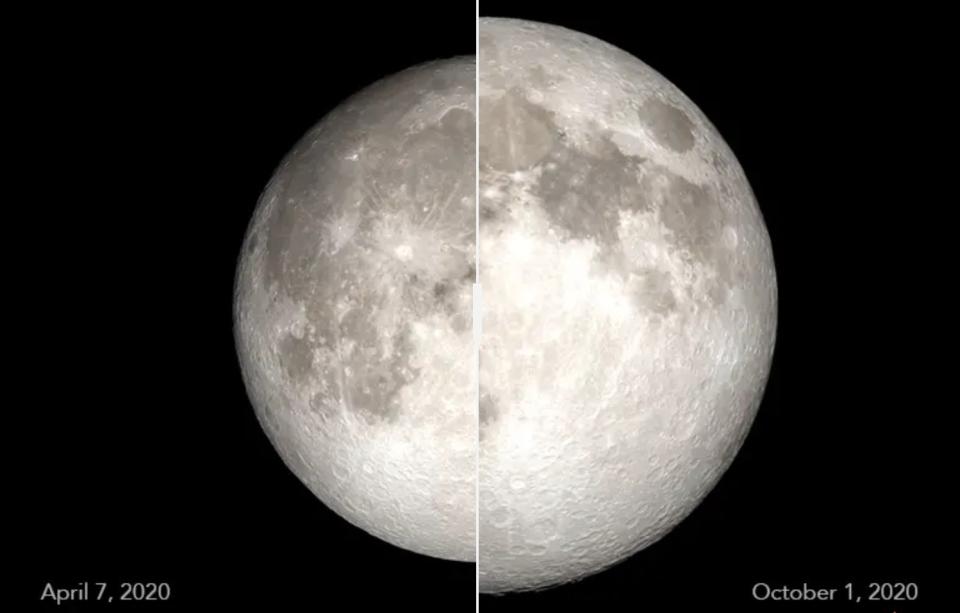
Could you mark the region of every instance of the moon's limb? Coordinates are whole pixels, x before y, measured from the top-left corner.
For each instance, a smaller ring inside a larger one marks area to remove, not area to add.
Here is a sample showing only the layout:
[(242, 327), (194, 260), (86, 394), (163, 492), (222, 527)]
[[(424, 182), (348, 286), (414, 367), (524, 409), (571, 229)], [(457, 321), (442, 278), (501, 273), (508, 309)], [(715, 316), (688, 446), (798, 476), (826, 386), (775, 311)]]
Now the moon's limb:
[(235, 330), (244, 377), (259, 420), (287, 465), (322, 501), (352, 523), (393, 544), (428, 555), (457, 560), (475, 559), (476, 379), (473, 367), (472, 294), (475, 277), (475, 60), (459, 58), (414, 67), (368, 87), (332, 112), (302, 139), (281, 164), (263, 194), (246, 239), (236, 281)]
[(741, 445), (759, 405), (771, 362), (776, 326), (776, 282), (769, 237), (743, 171), (719, 134), (692, 102), (658, 73), (624, 52), (591, 37), (554, 26), (511, 20), (481, 18), (479, 69), (480, 194), (479, 281), (483, 289), (480, 377), (479, 558), (481, 591), (490, 592), (540, 588), (596, 573), (659, 539), (692, 510), (720, 478)]

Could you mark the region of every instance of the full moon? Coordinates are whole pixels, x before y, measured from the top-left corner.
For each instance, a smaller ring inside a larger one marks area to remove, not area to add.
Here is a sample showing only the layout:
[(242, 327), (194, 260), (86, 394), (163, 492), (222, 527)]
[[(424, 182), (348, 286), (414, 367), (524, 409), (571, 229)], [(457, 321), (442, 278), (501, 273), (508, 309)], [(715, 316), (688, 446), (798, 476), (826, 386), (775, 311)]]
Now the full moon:
[(284, 160), (262, 194), (245, 239), (235, 283), (234, 328), (243, 376), (258, 419), (284, 462), (325, 504), (353, 524), (390, 543), (424, 555), (478, 563), (482, 592), (540, 589), (595, 574), (659, 540), (690, 513), (717, 483), (743, 443), (760, 403), (771, 363), (777, 324), (777, 287), (770, 241), (752, 190), (735, 156), (703, 113), (681, 91), (641, 61), (595, 38), (555, 26), (515, 20), (480, 19), (479, 56), (426, 63), (380, 81), (344, 102), (304, 136)]
[(682, 92), (641, 61), (595, 38), (555, 26), (506, 19), (480, 19), (479, 63), (479, 240), (478, 281), (482, 290), (480, 366), (479, 571), (482, 592), (537, 589), (582, 578), (615, 564), (661, 538), (691, 512), (717, 482), (740, 448), (759, 406), (771, 362), (776, 330), (776, 279), (768, 233), (743, 170), (715, 128)]
[(245, 239), (235, 284), (234, 328), (243, 376), (258, 419), (285, 463), (325, 504), (354, 525), (399, 547), (435, 557), (466, 561), (475, 560), (477, 417), (476, 345), (473, 334), (476, 234), (476, 66), (474, 58), (457, 58), (418, 66), (376, 83), (343, 103), (303, 137), (281, 164), (262, 195)]

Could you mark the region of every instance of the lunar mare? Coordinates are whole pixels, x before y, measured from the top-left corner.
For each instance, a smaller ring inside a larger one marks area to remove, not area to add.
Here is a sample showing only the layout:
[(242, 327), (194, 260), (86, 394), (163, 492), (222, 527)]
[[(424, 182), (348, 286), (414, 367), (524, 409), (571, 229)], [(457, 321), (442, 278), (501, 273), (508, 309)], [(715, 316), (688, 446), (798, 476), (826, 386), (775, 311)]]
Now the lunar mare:
[(458, 58), (418, 66), (376, 83), (343, 103), (309, 131), (285, 158), (262, 195), (247, 234), (238, 269), (235, 291), (235, 331), (243, 375), (258, 419), (285, 463), (324, 503), (353, 524), (395, 545), (431, 556), (462, 561), (475, 559), (476, 443), (478, 435), (472, 293), (475, 280), (475, 120), (475, 59)]
[(665, 78), (625, 52), (589, 36), (558, 27), (514, 20), (481, 18), (479, 60), (479, 282), (483, 290), (480, 356), (479, 573), (482, 592), (529, 590), (575, 580), (609, 567), (659, 539), (695, 508), (723, 474), (744, 440), (761, 399), (772, 356), (776, 326), (776, 280), (769, 238), (749, 184), (732, 152), (700, 110)]

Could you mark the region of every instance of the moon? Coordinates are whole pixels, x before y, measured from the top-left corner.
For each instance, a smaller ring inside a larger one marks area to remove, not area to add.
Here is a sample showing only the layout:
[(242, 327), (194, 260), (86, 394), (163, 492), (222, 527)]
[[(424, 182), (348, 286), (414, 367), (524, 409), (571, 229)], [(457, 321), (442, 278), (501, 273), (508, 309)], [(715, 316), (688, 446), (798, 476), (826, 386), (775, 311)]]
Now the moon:
[(350, 98), (311, 129), (285, 158), (261, 196), (246, 236), (235, 282), (234, 327), (241, 370), (258, 419), (283, 461), (323, 503), (354, 525), (394, 545), (429, 556), (462, 561), (475, 560), (477, 416), (476, 349), (472, 331), (476, 241), (476, 59), (456, 58), (414, 67), (379, 82)]
[(776, 279), (770, 240), (751, 188), (736, 158), (707, 118), (681, 91), (641, 61), (600, 40), (559, 27), (517, 20), (482, 18), (479, 37), (479, 283), (482, 289), (480, 364), (479, 581), (484, 593), (539, 589), (595, 574), (657, 541), (689, 514), (719, 480), (744, 441), (759, 405), (771, 363), (776, 331)]
[(641, 61), (595, 38), (555, 26), (515, 20), (480, 19), (479, 58), (456, 58), (417, 66), (374, 84), (342, 104), (305, 135), (284, 160), (263, 192), (245, 239), (235, 282), (234, 327), (241, 369), (257, 418), (284, 462), (322, 502), (356, 526), (402, 548), (447, 560), (478, 561), (479, 587), (484, 593), (539, 589), (596, 574), (658, 540), (692, 511), (720, 479), (744, 441), (762, 398), (776, 340), (777, 286), (769, 235), (744, 172), (716, 129), (685, 94)]

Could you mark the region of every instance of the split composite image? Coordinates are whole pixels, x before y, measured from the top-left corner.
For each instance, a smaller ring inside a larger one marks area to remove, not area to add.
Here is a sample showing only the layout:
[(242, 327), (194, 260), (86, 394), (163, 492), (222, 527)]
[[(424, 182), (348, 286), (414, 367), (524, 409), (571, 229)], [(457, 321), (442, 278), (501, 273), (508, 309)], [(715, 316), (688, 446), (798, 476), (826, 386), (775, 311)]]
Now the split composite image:
[[(764, 611), (786, 601), (918, 611), (923, 585), (909, 566), (884, 567), (870, 551), (870, 538), (851, 512), (822, 515), (790, 484), (808, 478), (839, 502), (849, 495), (833, 470), (850, 462), (829, 423), (842, 431), (862, 416), (814, 405), (808, 383), (816, 321), (800, 321), (812, 302), (797, 236), (811, 236), (796, 216), (795, 168), (814, 135), (795, 128), (819, 122), (791, 93), (796, 50), (773, 28), (733, 32), (705, 23), (687, 33), (663, 20), (640, 24), (637, 12), (581, 12), (481, 3), (479, 8), (413, 13), (372, 27), (365, 35), (397, 51), (330, 60), (352, 37), (354, 13), (339, 19), (344, 32), (285, 51), (252, 45), (190, 91), (210, 92), (210, 111), (198, 120), (222, 144), (197, 158), (236, 186), (215, 196), (198, 223), (220, 226), (218, 239), (204, 244), (218, 254), (195, 293), (217, 315), (164, 314), (210, 328), (181, 369), (215, 373), (189, 384), (218, 409), (189, 425), (142, 426), (149, 464), (123, 460), (108, 441), (86, 463), (132, 475), (167, 474), (175, 502), (163, 503), (166, 543), (135, 546), (106, 526), (122, 515), (125, 527), (164, 521), (145, 488), (126, 479), (79, 513), (114, 545), (94, 549), (83, 535), (69, 548), (53, 529), (46, 546), (59, 555), (33, 562), (34, 605), (58, 607), (130, 601), (159, 607), (235, 601), (314, 604), (354, 597), (361, 607), (390, 601), (427, 610), (573, 610), (631, 604), (641, 610), (679, 610), (711, 603)], [(825, 562), (839, 535), (858, 545)], [(195, 271), (194, 254), (163, 265)], [(177, 363), (160, 337), (157, 361)], [(87, 572), (82, 552), (90, 550), (98, 570)], [(47, 510), (38, 516), (56, 527), (59, 517)]]
[(481, 18), (478, 54), (421, 64), (379, 81), (344, 102), (307, 133), (284, 159), (264, 192), (250, 227), (236, 277), (236, 333), (243, 372), (256, 413), (284, 462), (322, 501), (351, 523), (395, 545), (424, 555), (479, 563), (479, 588), (485, 592), (538, 589), (598, 572), (659, 539), (694, 508), (732, 462), (759, 407), (773, 352), (776, 328), (776, 278), (770, 240), (747, 178), (723, 138), (688, 96), (647, 65), (604, 41), (563, 27), (515, 19)]

